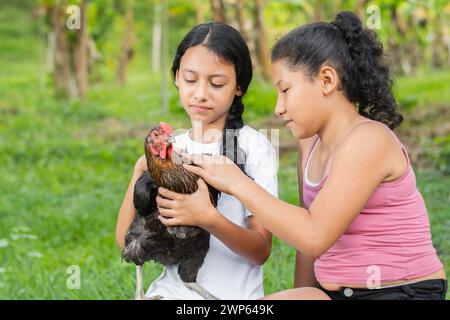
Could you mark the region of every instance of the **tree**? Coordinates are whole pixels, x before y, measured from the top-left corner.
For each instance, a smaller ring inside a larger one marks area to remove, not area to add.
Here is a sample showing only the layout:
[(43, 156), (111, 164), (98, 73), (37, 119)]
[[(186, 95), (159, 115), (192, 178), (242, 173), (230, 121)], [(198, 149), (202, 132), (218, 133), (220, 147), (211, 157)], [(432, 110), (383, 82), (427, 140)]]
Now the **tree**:
[(126, 68), (133, 55), (134, 51), (133, 49), (135, 40), (134, 33), (134, 18), (132, 4), (132, 0), (126, 0), (125, 26), (125, 33), (124, 38), (122, 44), (122, 49), (118, 64), (117, 75), (118, 82), (122, 85), (126, 82)]
[(223, 0), (211, 0), (211, 7), (213, 15), (213, 19), (216, 21), (221, 21), (219, 22), (227, 23), (227, 19), (226, 12), (225, 4)]
[(267, 37), (267, 33), (265, 25), (263, 16), (263, 12), (265, 5), (265, 0), (255, 0), (253, 8), (254, 38), (256, 53), (258, 60), (260, 64), (262, 74), (265, 79), (269, 79), (271, 71), (270, 52)]
[(168, 11), (168, 0), (162, 0), (162, 47), (161, 45), (162, 50), (161, 57), (162, 57), (161, 66), (162, 71), (161, 82), (161, 94), (162, 110), (162, 114), (164, 115), (168, 114), (169, 95), (168, 82), (168, 78), (169, 70), (168, 66), (169, 44), (169, 34)]
[(99, 54), (96, 50), (95, 43), (88, 33), (87, 16), (88, 0), (80, 0), (79, 5), (73, 5), (69, 6), (65, 0), (57, 0), (43, 4), (45, 14), (49, 15), (50, 29), (48, 32), (47, 60), (50, 66), (50, 71), (52, 75), (54, 88), (56, 96), (82, 99), (85, 97), (88, 85), (88, 74), (90, 59), (99, 59)]
[(81, 28), (77, 32), (77, 37), (75, 51), (75, 69), (78, 88), (78, 95), (82, 100), (85, 96), (88, 84), (88, 44), (87, 21), (87, 0), (82, 0), (80, 12), (81, 14), (80, 18), (81, 20)]
[(153, 31), (152, 34), (152, 71), (156, 73), (160, 72), (161, 60), (161, 48), (162, 26), (162, 7), (160, 1), (156, 1), (154, 7)]
[(75, 81), (74, 81), (71, 68), (71, 58), (69, 44), (69, 40), (67, 35), (66, 24), (65, 3), (62, 1), (57, 1), (49, 8), (51, 16), (51, 30), (49, 34), (49, 44), (48, 49), (51, 50), (48, 54), (53, 64), (52, 70), (55, 92), (57, 96), (76, 97), (77, 93)]

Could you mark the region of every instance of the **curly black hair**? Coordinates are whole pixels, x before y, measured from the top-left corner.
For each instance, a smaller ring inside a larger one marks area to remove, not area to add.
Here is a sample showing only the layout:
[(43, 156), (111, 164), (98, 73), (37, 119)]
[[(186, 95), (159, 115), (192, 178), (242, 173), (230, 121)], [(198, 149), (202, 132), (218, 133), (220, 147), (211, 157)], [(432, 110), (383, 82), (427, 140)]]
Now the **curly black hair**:
[(318, 22), (305, 25), (293, 30), (277, 42), (272, 51), (272, 61), (286, 60), (290, 68), (304, 71), (311, 80), (316, 76), (322, 66), (327, 64), (335, 68), (340, 78), (343, 92), (345, 96), (350, 102), (355, 103), (359, 113), (366, 117), (383, 123), (393, 130), (402, 122), (403, 117), (397, 110), (397, 104), (392, 91), (393, 83), (388, 65), (384, 56), (382, 43), (378, 40), (375, 32), (362, 27), (361, 20), (354, 14), (346, 10), (337, 14), (334, 20), (330, 23)]
[(183, 38), (178, 47), (174, 58), (171, 71), (174, 79), (180, 67), (182, 57), (189, 48), (199, 45), (205, 46), (221, 59), (234, 65), (236, 76), (237, 85), (242, 92), (241, 96), (235, 96), (229, 111), (224, 127), (223, 140), (221, 146), (221, 153), (232, 160), (245, 172), (244, 168), (246, 155), (244, 151), (239, 147), (238, 142), (239, 130), (245, 125), (242, 117), (244, 110), (244, 106), (242, 99), (247, 90), (252, 78), (252, 63), (249, 50), (244, 40), (238, 31), (229, 25), (219, 22), (207, 22), (196, 26)]

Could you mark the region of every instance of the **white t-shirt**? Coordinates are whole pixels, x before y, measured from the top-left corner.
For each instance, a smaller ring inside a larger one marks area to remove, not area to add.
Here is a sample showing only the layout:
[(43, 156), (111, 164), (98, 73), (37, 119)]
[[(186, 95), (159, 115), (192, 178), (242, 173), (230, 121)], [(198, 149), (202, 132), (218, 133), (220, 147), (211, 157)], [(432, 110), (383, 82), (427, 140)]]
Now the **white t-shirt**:
[[(210, 247), (203, 264), (197, 275), (197, 283), (210, 293), (220, 299), (258, 299), (264, 295), (262, 266), (253, 264), (245, 258), (233, 252), (212, 234), (210, 240)], [(277, 155), (271, 143), (263, 134), (248, 126), (244, 126), (239, 132), (239, 145), (244, 151), (246, 155), (245, 169), (247, 174), (274, 196), (278, 197), (278, 187), (277, 174), (278, 166)], [(178, 275), (178, 266), (169, 266), (164, 268), (163, 272), (150, 286), (146, 294), (147, 297), (159, 295), (164, 299), (176, 299), (191, 300), (204, 299), (199, 295), (185, 286)], [(233, 223), (243, 227), (247, 227), (247, 219), (251, 214), (235, 197), (222, 193), (218, 201), (218, 211)], [(220, 143), (201, 144), (190, 139), (188, 131), (175, 137), (175, 146), (186, 151), (191, 154), (200, 154), (205, 153), (214, 155), (220, 152)]]

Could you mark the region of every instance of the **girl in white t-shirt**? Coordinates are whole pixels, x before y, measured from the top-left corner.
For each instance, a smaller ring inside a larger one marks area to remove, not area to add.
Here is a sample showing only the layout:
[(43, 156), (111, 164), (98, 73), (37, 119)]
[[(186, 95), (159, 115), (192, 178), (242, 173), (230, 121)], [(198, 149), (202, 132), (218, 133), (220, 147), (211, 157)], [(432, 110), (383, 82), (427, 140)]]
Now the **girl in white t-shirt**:
[[(235, 29), (218, 21), (198, 25), (191, 30), (179, 44), (172, 66), (172, 72), (182, 105), (191, 119), (192, 129), (176, 136), (174, 146), (192, 154), (222, 154), (233, 160), (247, 175), (273, 195), (277, 197), (277, 158), (274, 148), (265, 136), (243, 123), (242, 115), (244, 108), (242, 97), (246, 92), (252, 77), (252, 63), (246, 43)], [(257, 299), (264, 296), (262, 266), (270, 255), (272, 236), (235, 197), (222, 193), (216, 210), (191, 210), (202, 214), (192, 215), (184, 211), (170, 222), (198, 226), (211, 233), (210, 247), (203, 264), (197, 275), (197, 283), (211, 294), (221, 299)], [(177, 266), (166, 266), (162, 274), (150, 285), (146, 297), (160, 296), (164, 299), (203, 299), (195, 292), (190, 290), (184, 285), (177, 272)], [(136, 162), (134, 174), (121, 207), (117, 224), (116, 236), (119, 246), (123, 247), (126, 232), (136, 213), (133, 204), (133, 191), (135, 182), (147, 168), (144, 155)], [(199, 208), (211, 208), (209, 196), (204, 197), (205, 192), (196, 192), (186, 201), (191, 201), (190, 205)], [(199, 189), (208, 188), (200, 178)], [(165, 224), (167, 219), (160, 216), (161, 221)]]

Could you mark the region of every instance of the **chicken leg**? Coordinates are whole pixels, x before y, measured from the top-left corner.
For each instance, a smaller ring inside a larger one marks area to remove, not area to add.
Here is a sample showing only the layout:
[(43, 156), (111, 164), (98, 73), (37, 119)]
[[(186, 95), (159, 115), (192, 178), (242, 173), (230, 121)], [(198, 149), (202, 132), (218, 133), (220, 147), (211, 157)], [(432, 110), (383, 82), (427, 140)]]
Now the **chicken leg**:
[(144, 295), (142, 281), (142, 265), (136, 265), (136, 283), (135, 300), (144, 300)]
[(184, 282), (185, 286), (189, 289), (192, 290), (197, 293), (201, 296), (206, 300), (218, 300), (218, 298), (214, 296), (195, 282)]
[(144, 296), (143, 286), (142, 281), (142, 265), (136, 265), (136, 285), (135, 300), (161, 300), (162, 297), (160, 295), (156, 295), (151, 297), (148, 297)]

